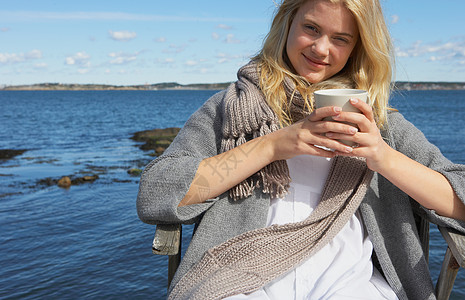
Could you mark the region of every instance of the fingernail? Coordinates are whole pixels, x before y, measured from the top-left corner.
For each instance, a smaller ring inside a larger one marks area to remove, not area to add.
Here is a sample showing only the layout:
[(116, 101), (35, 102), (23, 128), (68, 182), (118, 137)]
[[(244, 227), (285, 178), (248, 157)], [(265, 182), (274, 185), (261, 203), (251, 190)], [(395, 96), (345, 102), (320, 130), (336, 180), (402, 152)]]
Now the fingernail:
[(346, 147), (345, 150), (347, 153), (351, 153), (353, 150), (353, 148), (351, 147)]
[(350, 102), (353, 104), (354, 104), (358, 103), (358, 99), (353, 98), (349, 100), (351, 101)]
[(334, 111), (337, 112), (341, 112), (342, 110), (342, 108), (340, 107), (334, 107)]
[(350, 133), (354, 134), (358, 132), (358, 129), (354, 127), (351, 127), (350, 129)]

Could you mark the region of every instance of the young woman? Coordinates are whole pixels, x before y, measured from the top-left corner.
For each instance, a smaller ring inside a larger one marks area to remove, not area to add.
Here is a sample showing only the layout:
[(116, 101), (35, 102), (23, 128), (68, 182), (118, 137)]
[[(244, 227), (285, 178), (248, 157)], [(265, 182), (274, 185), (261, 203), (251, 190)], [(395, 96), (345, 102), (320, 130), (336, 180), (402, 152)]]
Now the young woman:
[[(188, 121), (166, 152), (147, 166), (141, 179), (137, 205), (141, 220), (150, 224), (200, 222), (170, 288), (170, 298), (228, 299), (338, 299), (349, 297), (360, 299), (434, 299), (433, 287), (415, 225), (414, 212), (425, 214), (434, 222), (465, 232), (465, 166), (453, 164), (410, 123), (388, 107), (392, 70), (392, 46), (378, 0), (284, 0), (279, 7), (261, 52), (238, 72), (238, 81), (206, 102)], [(328, 88), (355, 88), (368, 90), (370, 100), (368, 104), (353, 98), (350, 102), (363, 113), (342, 112), (340, 107), (313, 108), (313, 91)], [(358, 146), (354, 148), (341, 143), (339, 139), (354, 141)], [(330, 116), (338, 122), (323, 121)], [(338, 121), (351, 122), (355, 127)]]

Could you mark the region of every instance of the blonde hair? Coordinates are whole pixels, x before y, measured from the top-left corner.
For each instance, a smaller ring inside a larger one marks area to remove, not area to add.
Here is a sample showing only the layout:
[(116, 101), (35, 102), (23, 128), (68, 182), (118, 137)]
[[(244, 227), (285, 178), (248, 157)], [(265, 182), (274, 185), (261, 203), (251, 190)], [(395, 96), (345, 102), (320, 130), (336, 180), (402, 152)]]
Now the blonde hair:
[(331, 78), (319, 83), (311, 84), (304, 78), (292, 72), (292, 66), (287, 57), (286, 50), (287, 37), (293, 20), (299, 8), (308, 1), (319, 1), (317, 0), (284, 0), (280, 5), (272, 23), (270, 31), (266, 37), (261, 51), (255, 58), (261, 70), (260, 81), (261, 88), (269, 104), (276, 114), (282, 125), (288, 125), (294, 122), (289, 115), (289, 102), (285, 100), (286, 96), (283, 84), (285, 76), (289, 77), (294, 83), (298, 92), (306, 99), (306, 107), (309, 111), (313, 110), (313, 91), (321, 89), (345, 87), (363, 89), (368, 91), (369, 97), (369, 104), (372, 106), (378, 127), (383, 127), (387, 119), (388, 101), (391, 90), (392, 69), (394, 57), (390, 35), (385, 22), (379, 0), (322, 0), (334, 3), (343, 3), (353, 15), (357, 23), (360, 37), (345, 67), (337, 74)]

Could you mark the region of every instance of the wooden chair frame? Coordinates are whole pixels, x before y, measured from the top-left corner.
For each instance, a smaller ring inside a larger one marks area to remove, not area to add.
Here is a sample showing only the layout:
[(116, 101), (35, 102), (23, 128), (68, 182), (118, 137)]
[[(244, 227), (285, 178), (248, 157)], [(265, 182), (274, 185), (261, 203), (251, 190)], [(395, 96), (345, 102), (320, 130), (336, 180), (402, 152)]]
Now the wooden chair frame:
[[(439, 230), (447, 244), (447, 248), (440, 273), (436, 285), (436, 296), (438, 300), (444, 300), (449, 299), (458, 271), (460, 267), (465, 268), (465, 235), (457, 232), (452, 229), (438, 226)], [(157, 225), (155, 235), (152, 246), (152, 253), (159, 255), (166, 255), (169, 257), (168, 261), (168, 288), (179, 264), (181, 260), (182, 225), (178, 224), (174, 225), (168, 224), (164, 225)], [(424, 218), (420, 217), (417, 221), (417, 225), (424, 252), (427, 260), (429, 255), (429, 222)]]

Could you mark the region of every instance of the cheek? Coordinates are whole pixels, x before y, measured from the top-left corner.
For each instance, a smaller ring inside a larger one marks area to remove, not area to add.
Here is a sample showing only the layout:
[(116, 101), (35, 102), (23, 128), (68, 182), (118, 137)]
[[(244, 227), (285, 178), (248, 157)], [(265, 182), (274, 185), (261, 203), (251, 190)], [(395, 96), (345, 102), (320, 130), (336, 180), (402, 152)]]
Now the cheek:
[(288, 35), (288, 37), (286, 43), (286, 51), (289, 57), (290, 59), (291, 57), (295, 47), (295, 41), (294, 34), (292, 28)]
[(286, 45), (286, 49), (289, 59), (294, 62), (299, 59), (301, 54), (299, 54), (305, 50), (310, 44), (310, 43), (309, 39), (304, 37), (305, 36), (289, 36), (289, 38)]
[(337, 61), (337, 65), (341, 67), (341, 69), (344, 67), (349, 59), (352, 52), (352, 50), (348, 51), (349, 50), (344, 50), (340, 51), (335, 51), (333, 54), (334, 59)]

